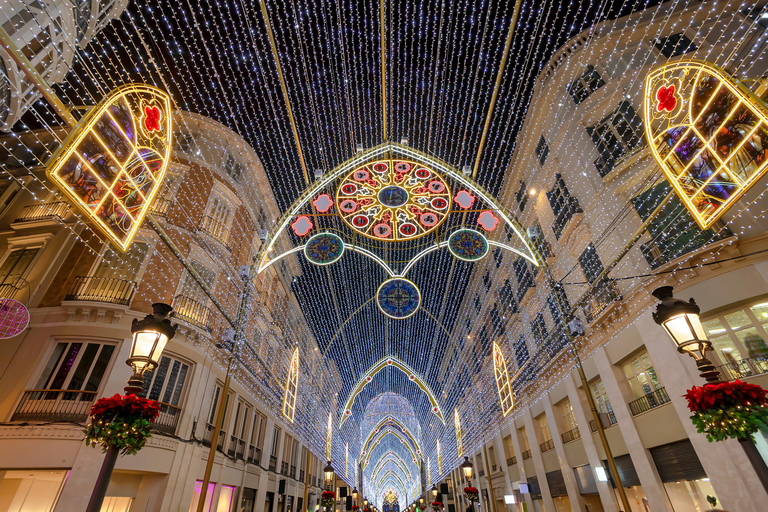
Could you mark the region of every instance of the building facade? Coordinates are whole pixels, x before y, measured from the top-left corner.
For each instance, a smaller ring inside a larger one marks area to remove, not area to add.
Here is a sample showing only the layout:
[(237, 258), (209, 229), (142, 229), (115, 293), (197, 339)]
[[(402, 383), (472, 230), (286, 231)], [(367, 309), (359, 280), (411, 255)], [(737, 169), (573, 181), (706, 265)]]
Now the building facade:
[[(318, 503), (324, 458), (303, 443), (304, 436), (281, 412), (290, 356), (295, 346), (302, 350), (302, 379), (310, 379), (319, 366), (317, 347), (291, 291), (291, 280), (301, 269), (290, 257), (254, 279), (246, 345), (235, 367), (229, 395), (221, 396), (228, 366), (228, 325), (217, 308), (154, 231), (143, 229), (127, 254), (115, 253), (94, 236), (69, 208), (25, 173), (27, 162), (13, 160), (15, 144), (38, 149), (40, 158), (55, 146), (54, 135), (44, 132), (31, 132), (1, 140), (11, 177), (0, 185), (0, 288), (2, 296), (25, 303), (32, 315), (28, 330), (3, 342), (0, 408), (0, 510), (84, 510), (103, 459), (101, 450), (83, 444), (83, 427), (94, 399), (120, 393), (131, 371), (125, 362), (131, 346), (130, 321), (145, 316), (154, 301), (172, 304), (179, 329), (145, 383), (147, 397), (161, 401), (162, 411), (147, 446), (136, 456), (120, 457), (108, 490), (104, 511), (196, 510), (219, 403), (227, 402), (207, 499), (210, 511), (246, 510), (295, 511)], [(279, 214), (259, 157), (243, 139), (219, 123), (195, 114), (177, 112), (174, 116), (174, 150), (166, 181), (151, 212), (231, 316), (237, 312), (242, 267), (250, 265), (264, 235)], [(338, 393), (339, 380), (324, 379), (325, 393)]]

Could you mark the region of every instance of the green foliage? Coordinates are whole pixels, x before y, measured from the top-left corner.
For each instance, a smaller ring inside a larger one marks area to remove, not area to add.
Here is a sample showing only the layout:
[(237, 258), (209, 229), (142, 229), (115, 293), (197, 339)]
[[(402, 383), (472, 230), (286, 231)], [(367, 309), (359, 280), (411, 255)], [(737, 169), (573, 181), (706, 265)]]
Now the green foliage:
[(748, 439), (759, 430), (765, 428), (768, 424), (768, 407), (746, 405), (726, 408), (702, 410), (695, 413), (691, 418), (699, 433), (706, 433), (708, 441), (722, 441), (730, 438), (739, 439)]
[(91, 423), (85, 428), (85, 445), (101, 445), (104, 452), (109, 446), (114, 446), (124, 455), (135, 454), (144, 447), (147, 438), (151, 435), (151, 422), (144, 417), (128, 417), (114, 416), (107, 418), (101, 417), (93, 417)]

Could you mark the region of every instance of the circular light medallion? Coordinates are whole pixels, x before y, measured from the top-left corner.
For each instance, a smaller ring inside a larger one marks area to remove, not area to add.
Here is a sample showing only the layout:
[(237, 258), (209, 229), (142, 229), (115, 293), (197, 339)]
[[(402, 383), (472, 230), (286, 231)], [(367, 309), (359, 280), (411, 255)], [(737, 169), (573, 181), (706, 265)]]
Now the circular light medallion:
[(448, 241), (448, 247), (450, 252), (456, 257), (464, 261), (476, 261), (481, 259), (486, 256), (489, 250), (489, 245), (487, 240), (483, 234), (477, 231), (470, 229), (459, 229), (450, 235)]
[[(401, 241), (421, 237), (433, 231), (445, 221), (450, 211), (452, 196), (448, 185), (440, 174), (419, 164), (410, 161), (395, 159), (373, 161), (358, 167), (343, 178), (336, 191), (336, 202), (339, 206), (339, 213), (344, 222), (355, 231), (369, 238), (386, 241)], [(364, 182), (359, 181), (366, 173), (368, 177)], [(361, 216), (367, 217), (368, 222), (362, 222)]]
[(305, 257), (312, 263), (316, 265), (328, 265), (337, 261), (343, 255), (344, 249), (344, 242), (340, 237), (332, 233), (323, 232), (315, 235), (309, 239), (304, 248)]
[(11, 299), (0, 299), (0, 339), (8, 339), (16, 336), (26, 329), (30, 320), (30, 315), (28, 310), (24, 304)]
[(409, 317), (416, 313), (420, 306), (421, 300), (421, 295), (417, 286), (412, 282), (404, 278), (396, 277), (387, 280), (379, 286), (376, 296), (378, 308), (387, 316), (394, 319), (404, 319)]

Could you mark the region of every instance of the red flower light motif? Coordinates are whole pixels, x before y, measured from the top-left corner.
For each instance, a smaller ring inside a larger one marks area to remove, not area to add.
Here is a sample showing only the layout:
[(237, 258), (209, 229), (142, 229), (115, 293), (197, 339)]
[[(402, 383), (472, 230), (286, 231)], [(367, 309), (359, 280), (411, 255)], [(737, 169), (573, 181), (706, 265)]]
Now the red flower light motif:
[(302, 215), (297, 218), (291, 225), (291, 226), (295, 233), (299, 236), (305, 236), (314, 226), (312, 222), (308, 216)]
[(461, 208), (465, 209), (469, 209), (473, 204), (476, 198), (468, 191), (464, 190), (460, 190), (453, 199)]
[(668, 86), (662, 86), (657, 90), (656, 97), (658, 102), (657, 107), (657, 111), (661, 112), (663, 111), (672, 112), (675, 108), (677, 104), (677, 99), (675, 95), (675, 85), (670, 85)]
[(158, 131), (161, 129), (160, 123), (161, 119), (161, 113), (160, 109), (156, 106), (145, 106), (145, 115), (144, 124), (146, 128), (149, 132)]
[(313, 205), (314, 205), (318, 212), (323, 213), (327, 212), (333, 206), (333, 202), (329, 195), (324, 193), (320, 195), (313, 201)]
[(487, 210), (482, 212), (478, 218), (477, 222), (481, 226), (487, 231), (493, 231), (499, 223), (499, 219), (490, 211)]

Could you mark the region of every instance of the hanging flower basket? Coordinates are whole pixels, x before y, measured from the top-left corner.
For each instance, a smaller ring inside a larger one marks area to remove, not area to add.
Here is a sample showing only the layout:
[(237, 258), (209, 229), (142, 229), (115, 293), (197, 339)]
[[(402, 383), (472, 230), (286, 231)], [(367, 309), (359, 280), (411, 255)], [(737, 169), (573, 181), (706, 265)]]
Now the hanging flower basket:
[(359, 506), (355, 505), (354, 504), (351, 508), (352, 511), (357, 511), (359, 510)]
[(689, 410), (694, 414), (690, 418), (700, 433), (706, 433), (709, 442), (722, 441), (731, 438), (746, 440), (759, 430), (768, 428), (768, 404), (767, 391), (759, 386), (746, 383), (737, 380), (733, 382), (725, 382), (692, 387), (684, 396), (688, 401)]
[(147, 439), (151, 434), (151, 425), (160, 413), (160, 406), (159, 402), (132, 395), (124, 396), (117, 394), (110, 398), (105, 397), (98, 400), (92, 407), (90, 412), (91, 420), (85, 430), (85, 445), (97, 444), (101, 445), (104, 451), (111, 447), (117, 448), (123, 455), (137, 453), (144, 445)]
[(443, 503), (439, 501), (435, 501), (431, 503), (432, 508), (437, 511), (439, 511), (443, 510)]
[(474, 502), (478, 501), (479, 495), (478, 489), (474, 487), (466, 487), (465, 486), (464, 491), (466, 497), (470, 502)]
[(335, 492), (331, 491), (323, 491), (321, 498), (321, 505), (325, 508), (330, 509), (334, 507), (335, 503)]

